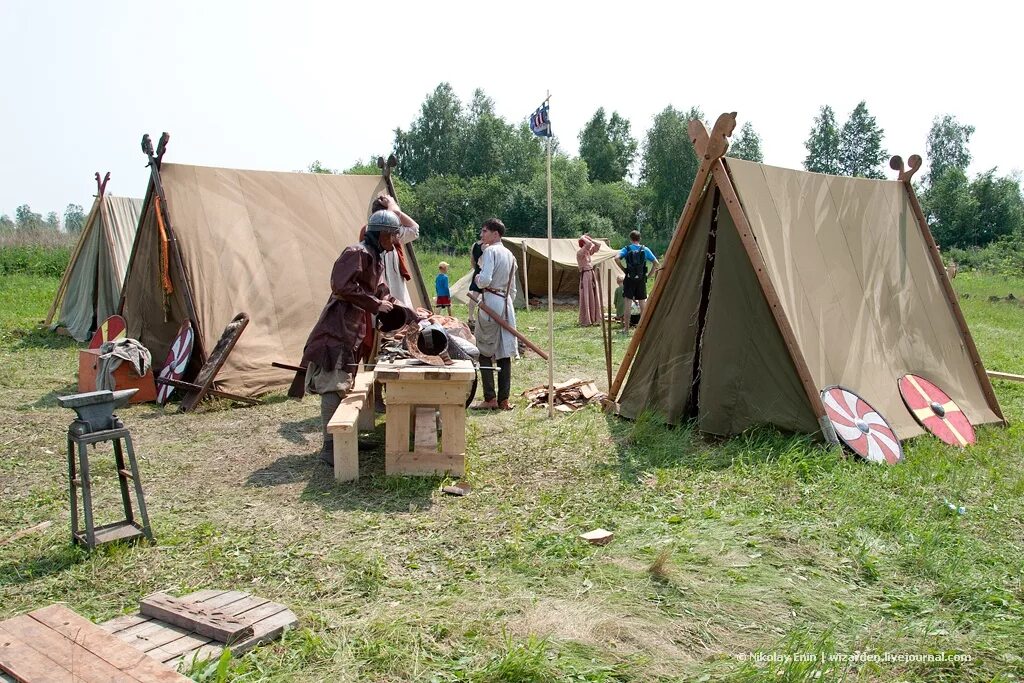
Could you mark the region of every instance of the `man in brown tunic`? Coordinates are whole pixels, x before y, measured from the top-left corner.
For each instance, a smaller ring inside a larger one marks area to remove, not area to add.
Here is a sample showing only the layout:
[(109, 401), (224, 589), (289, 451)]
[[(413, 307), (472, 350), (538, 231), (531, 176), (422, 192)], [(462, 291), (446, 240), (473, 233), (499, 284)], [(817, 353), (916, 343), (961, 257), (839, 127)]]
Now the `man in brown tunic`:
[(346, 393), (351, 389), (360, 358), (360, 349), (373, 315), (390, 312), (395, 306), (407, 310), (407, 319), (415, 319), (415, 314), (395, 299), (382, 279), (384, 253), (396, 248), (401, 221), (393, 211), (379, 210), (370, 215), (365, 236), (362, 241), (345, 249), (334, 264), (331, 276), (331, 295), (307, 340), (301, 362), (307, 366), (305, 390), (321, 396), (321, 416), (324, 441), (320, 459), (333, 466), (333, 437), (326, 431), (327, 425)]

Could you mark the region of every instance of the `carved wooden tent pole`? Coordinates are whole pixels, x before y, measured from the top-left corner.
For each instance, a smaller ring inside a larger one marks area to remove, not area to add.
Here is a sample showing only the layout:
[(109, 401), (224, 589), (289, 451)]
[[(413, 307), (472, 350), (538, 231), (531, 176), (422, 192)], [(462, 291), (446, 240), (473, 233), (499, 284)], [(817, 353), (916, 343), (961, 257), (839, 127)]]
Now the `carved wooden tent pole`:
[[(196, 350), (201, 363), (205, 361), (206, 355), (203, 343), (202, 331), (194, 303), (192, 286), (186, 275), (177, 240), (167, 209), (167, 203), (160, 173), (160, 169), (169, 138), (169, 133), (163, 132), (160, 138), (155, 153), (149, 134), (144, 134), (141, 143), (141, 147), (148, 160), (147, 166), (151, 169), (151, 180), (140, 217), (139, 232), (143, 227), (151, 205), (157, 222), (162, 222), (168, 238), (168, 248), (175, 267), (184, 296), (187, 312), (194, 331), (194, 358)], [(137, 251), (141, 241), (137, 233), (124, 282), (126, 286), (137, 255)], [(118, 312), (123, 313), (127, 288), (123, 286)]]
[(922, 158), (915, 154), (907, 160), (908, 168), (904, 168), (904, 161), (897, 154), (890, 159), (890, 168), (898, 172), (898, 181), (903, 184), (915, 217), (919, 230), (926, 245), (930, 260), (949, 307), (955, 319), (966, 350), (971, 359), (973, 368), (990, 409), (1006, 424), (1006, 420), (1001, 411), (991, 383), (958, 302), (956, 294), (945, 272), (940, 253), (929, 228), (911, 182), (912, 176), (922, 167)]

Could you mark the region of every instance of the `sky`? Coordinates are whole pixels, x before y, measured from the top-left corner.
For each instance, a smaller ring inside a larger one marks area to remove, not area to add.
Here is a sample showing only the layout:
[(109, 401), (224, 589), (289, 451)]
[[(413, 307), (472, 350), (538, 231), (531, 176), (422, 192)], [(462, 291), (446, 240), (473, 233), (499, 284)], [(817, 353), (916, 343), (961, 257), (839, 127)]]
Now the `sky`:
[(479, 87), (495, 101), (497, 113), (510, 121), (523, 121), (551, 91), (551, 120), (563, 151), (577, 153), (579, 131), (599, 106), (628, 118), (641, 143), (655, 115), (670, 104), (682, 111), (698, 105), (711, 123), (722, 111), (737, 111), (739, 125), (749, 120), (760, 135), (766, 163), (799, 169), (814, 117), (827, 103), (842, 121), (862, 99), (885, 132), (884, 145), (890, 154), (923, 155), (932, 118), (948, 113), (977, 128), (970, 145), (972, 174), (997, 166), (1001, 174), (1024, 169), (1024, 136), (1017, 118), (1021, 110), (1022, 10), (1010, 2), (775, 2), (689, 3), (675, 2), (422, 2), (193, 2), (0, 0), (0, 213), (13, 217), (16, 206), (26, 203), (43, 216), (75, 202), (88, 209), (96, 190), (93, 173), (112, 173), (108, 193), (142, 197), (149, 175), (139, 143), (143, 134), (171, 133), (166, 161), (200, 165), (283, 171), (306, 169), (314, 160), (338, 170), (392, 150), (395, 127), (409, 128), (427, 94), (447, 80), (465, 103)]

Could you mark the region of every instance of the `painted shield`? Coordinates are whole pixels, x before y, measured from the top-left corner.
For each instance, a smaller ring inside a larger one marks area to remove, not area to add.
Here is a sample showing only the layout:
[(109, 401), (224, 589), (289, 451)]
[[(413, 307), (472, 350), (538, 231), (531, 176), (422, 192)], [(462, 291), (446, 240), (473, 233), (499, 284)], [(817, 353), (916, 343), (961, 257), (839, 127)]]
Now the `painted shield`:
[(907, 374), (899, 379), (899, 389), (904, 402), (917, 421), (928, 431), (945, 443), (956, 446), (963, 447), (975, 443), (976, 437), (972, 425), (961, 409), (945, 392), (929, 381), (917, 375)]
[(871, 462), (883, 464), (894, 464), (902, 461), (903, 453), (899, 440), (887, 422), (870, 404), (853, 392), (840, 386), (833, 386), (825, 389), (820, 393), (828, 416), (840, 439), (859, 456)]
[[(182, 324), (176, 337), (170, 348), (164, 365), (158, 376), (165, 379), (177, 380), (181, 378), (188, 364), (193, 349), (193, 332), (190, 321), (186, 320)], [(174, 386), (159, 384), (156, 401), (160, 405), (165, 404), (174, 390)]]
[(120, 315), (112, 315), (102, 322), (93, 335), (89, 343), (88, 349), (97, 349), (105, 342), (126, 337), (126, 322)]

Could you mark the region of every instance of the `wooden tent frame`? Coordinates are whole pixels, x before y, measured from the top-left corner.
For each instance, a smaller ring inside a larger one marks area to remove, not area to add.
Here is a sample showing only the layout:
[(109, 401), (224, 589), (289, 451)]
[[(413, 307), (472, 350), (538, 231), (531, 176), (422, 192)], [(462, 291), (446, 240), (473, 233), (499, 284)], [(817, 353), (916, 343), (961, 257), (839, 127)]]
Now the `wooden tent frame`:
[[(689, 137), (701, 162), (669, 247), (661, 273), (656, 281), (640, 321), (623, 357), (610, 392), (616, 412), (623, 384), (681, 252), (686, 236), (696, 220), (698, 207), (706, 189), (716, 187), (731, 217), (783, 341), (793, 363), (807, 399), (826, 440), (835, 443), (837, 439), (804, 356), (797, 343), (793, 327), (781, 303), (778, 293), (767, 272), (766, 265), (723, 159), (736, 123), (736, 112), (720, 114), (709, 136), (702, 121), (691, 121), (688, 127)], [(902, 159), (895, 155), (889, 165), (900, 172), (899, 179), (906, 189), (917, 223), (928, 249), (932, 266), (942, 286), (945, 297), (969, 355), (989, 408), (1006, 424), (993, 390), (951, 285), (945, 273), (938, 250), (925, 220), (910, 180), (911, 176), (921, 165), (921, 157), (915, 155), (910, 158), (911, 171), (904, 171)]]

